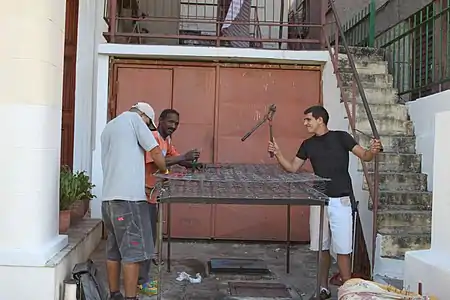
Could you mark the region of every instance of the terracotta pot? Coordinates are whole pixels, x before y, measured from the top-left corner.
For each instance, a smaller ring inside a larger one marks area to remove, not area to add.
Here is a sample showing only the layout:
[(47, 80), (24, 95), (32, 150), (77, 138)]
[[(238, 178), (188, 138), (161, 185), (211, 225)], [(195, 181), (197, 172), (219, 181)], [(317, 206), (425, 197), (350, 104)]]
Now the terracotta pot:
[(62, 233), (66, 233), (70, 226), (71, 220), (71, 210), (65, 210), (59, 212), (59, 232)]
[(77, 200), (70, 206), (71, 216), (71, 224), (75, 224), (79, 221), (84, 217), (84, 201), (82, 200)]
[(86, 215), (88, 212), (90, 208), (90, 199), (85, 199), (83, 200), (84, 204), (84, 212), (83, 216), (87, 216)]

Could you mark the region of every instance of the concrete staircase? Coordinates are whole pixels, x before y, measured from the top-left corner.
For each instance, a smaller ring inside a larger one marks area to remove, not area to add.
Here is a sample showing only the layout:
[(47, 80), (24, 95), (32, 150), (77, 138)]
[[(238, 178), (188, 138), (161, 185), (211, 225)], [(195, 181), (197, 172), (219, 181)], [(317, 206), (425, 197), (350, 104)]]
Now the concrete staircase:
[[(431, 193), (427, 191), (427, 175), (421, 172), (421, 155), (416, 153), (414, 130), (405, 105), (397, 103), (396, 91), (393, 87), (393, 80), (388, 71), (388, 65), (384, 58), (383, 50), (364, 48), (352, 48), (351, 51), (355, 60), (357, 70), (361, 80), (378, 130), (384, 147), (384, 152), (379, 155), (380, 167), (380, 195), (377, 219), (378, 232), (381, 237), (380, 256), (384, 258), (403, 259), (405, 252), (411, 250), (426, 249), (430, 248), (431, 232)], [(366, 113), (362, 104), (361, 98), (358, 93), (356, 104), (356, 128), (368, 135), (358, 134), (357, 138), (361, 145), (368, 146), (370, 141), (371, 131)], [(352, 95), (352, 80), (353, 76), (348, 61), (348, 56), (340, 51), (339, 58), (339, 68), (344, 80), (345, 93)], [(369, 171), (373, 171), (373, 165), (368, 163)], [(364, 179), (363, 189), (367, 190), (367, 183)], [(372, 200), (369, 199), (369, 209), (372, 209)], [(373, 179), (373, 172), (369, 175)], [(372, 238), (366, 235), (366, 239)]]

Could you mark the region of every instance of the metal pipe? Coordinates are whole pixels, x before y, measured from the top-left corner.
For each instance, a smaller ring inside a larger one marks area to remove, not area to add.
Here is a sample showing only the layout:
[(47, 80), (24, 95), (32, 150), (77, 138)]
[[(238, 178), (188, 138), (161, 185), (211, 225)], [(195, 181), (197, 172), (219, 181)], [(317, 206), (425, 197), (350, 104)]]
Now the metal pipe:
[(115, 38), (117, 31), (117, 0), (109, 0), (110, 8), (110, 25), (109, 29), (110, 37), (110, 41), (111, 43), (115, 43)]
[(342, 43), (347, 53), (349, 63), (351, 68), (354, 75), (354, 79), (356, 82), (362, 101), (364, 107), (366, 112), (371, 129), (375, 139), (380, 139), (380, 137), (369, 106), (368, 101), (363, 88), (362, 83), (358, 75), (357, 76), (357, 71), (355, 63), (352, 54), (350, 53), (348, 44), (343, 31), (341, 23), (337, 15), (335, 6), (334, 2), (329, 0), (329, 3), (332, 9), (334, 17), (336, 22), (337, 28), (342, 39)]
[[(280, 11), (280, 16), (279, 25), (280, 23), (279, 30), (279, 39), (282, 40), (283, 38), (283, 32), (284, 14), (285, 0), (281, 0)], [(283, 48), (282, 47), (282, 42), (279, 42), (279, 49)]]

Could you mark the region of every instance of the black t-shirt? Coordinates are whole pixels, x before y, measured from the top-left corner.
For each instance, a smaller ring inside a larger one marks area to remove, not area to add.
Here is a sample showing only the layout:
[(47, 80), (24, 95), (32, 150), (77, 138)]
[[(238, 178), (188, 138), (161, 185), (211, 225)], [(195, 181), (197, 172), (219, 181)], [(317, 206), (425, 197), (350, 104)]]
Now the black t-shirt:
[(330, 131), (321, 136), (314, 136), (303, 141), (297, 153), (297, 157), (303, 160), (309, 159), (313, 168), (315, 174), (323, 178), (328, 178), (332, 180), (324, 186), (326, 195), (330, 197), (339, 197), (350, 196), (352, 189), (351, 179), (348, 171), (349, 161), (349, 153), (357, 144), (353, 137), (345, 131)]

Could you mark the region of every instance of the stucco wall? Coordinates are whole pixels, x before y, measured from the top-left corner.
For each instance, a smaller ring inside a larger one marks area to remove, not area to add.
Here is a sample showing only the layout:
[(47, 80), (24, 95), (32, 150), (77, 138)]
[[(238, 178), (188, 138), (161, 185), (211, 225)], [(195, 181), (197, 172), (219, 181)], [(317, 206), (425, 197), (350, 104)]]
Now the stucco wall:
[(417, 153), (422, 154), (422, 172), (428, 174), (428, 188), (431, 192), (433, 188), (433, 172), (434, 150), (435, 114), (437, 113), (450, 110), (450, 90), (448, 90), (443, 92), (431, 95), (431, 96), (420, 98), (414, 101), (407, 103), (409, 113), (412, 121), (413, 121), (416, 138), (416, 145)]

